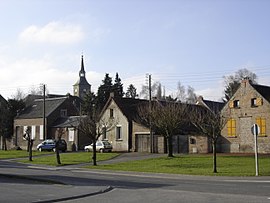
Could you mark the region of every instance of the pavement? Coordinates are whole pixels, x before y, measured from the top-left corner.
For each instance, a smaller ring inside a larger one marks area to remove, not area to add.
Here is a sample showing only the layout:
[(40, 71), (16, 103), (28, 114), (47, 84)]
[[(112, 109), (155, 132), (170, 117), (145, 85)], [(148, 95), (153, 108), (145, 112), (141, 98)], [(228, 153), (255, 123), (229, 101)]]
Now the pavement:
[[(11, 199), (10, 192), (16, 194), (19, 190), (22, 194), (21, 184), (23, 184), (24, 193), (20, 197), (19, 202), (29, 202), (29, 197), (31, 197), (31, 202), (59, 202), (72, 201), (77, 199), (80, 200), (83, 198), (87, 199), (98, 194), (106, 193), (114, 189), (110, 183), (116, 183), (114, 179), (110, 180), (104, 184), (100, 184), (101, 180), (97, 179), (94, 183), (92, 178), (89, 178), (82, 182), (83, 175), (89, 175), (90, 177), (94, 177), (107, 175), (113, 177), (117, 174), (118, 179), (121, 175), (124, 179), (127, 177), (139, 178), (145, 180), (148, 178), (156, 178), (167, 182), (170, 180), (183, 182), (193, 180), (191, 181), (208, 180), (226, 180), (230, 185), (230, 181), (236, 181), (245, 183), (245, 181), (264, 182), (269, 182), (270, 180), (263, 177), (234, 177), (228, 180), (228, 177), (217, 177), (182, 175), (168, 174), (146, 173), (133, 172), (113, 171), (107, 171), (95, 169), (88, 170), (80, 167), (86, 165), (91, 165), (92, 163), (62, 166), (58, 167), (29, 164), (9, 163), (13, 160), (2, 160), (0, 171), (0, 186), (2, 193), (0, 200), (5, 200), (5, 202), (15, 202)], [(110, 160), (102, 161), (98, 162), (98, 164), (110, 164), (138, 160), (168, 156), (165, 154), (154, 154), (133, 152), (135, 153), (122, 153), (118, 156)], [(34, 188), (38, 188), (41, 192), (33, 194), (32, 192)], [(71, 173), (74, 177), (70, 179), (69, 176)], [(25, 174), (29, 170), (30, 175)], [(45, 195), (43, 191), (47, 191)], [(15, 168), (20, 169), (15, 171)], [(51, 182), (52, 179), (55, 182)]]
[[(31, 176), (24, 174), (16, 174), (9, 171), (2, 171), (1, 169), (0, 174), (1, 185), (2, 190), (4, 190), (12, 187), (15, 192), (22, 189), (16, 188), (16, 184), (23, 184), (29, 187), (32, 183), (40, 188), (44, 187), (44, 189), (46, 188), (47, 192), (51, 194), (50, 198), (46, 197), (46, 193), (38, 193), (35, 195), (31, 194), (30, 189), (28, 196), (26, 192), (23, 196), (19, 197), (21, 202), (27, 201), (27, 198), (32, 197), (31, 202), (35, 202), (36, 199), (38, 203), (45, 202), (59, 202), (72, 200), (76, 199), (85, 198), (96, 195), (109, 192), (113, 189), (110, 185), (96, 186), (82, 186), (70, 187), (70, 184), (64, 180), (59, 180), (53, 179), (49, 176), (43, 176), (43, 177), (32, 175)], [(26, 164), (18, 163), (14, 162), (18, 159), (10, 159), (8, 160), (0, 160), (3, 164), (9, 162), (11, 166), (13, 161), (16, 166), (17, 164), (30, 169), (38, 169), (47, 170), (51, 172), (56, 171), (73, 170), (78, 171), (85, 170), (80, 167), (93, 164), (91, 162), (82, 164), (74, 165), (59, 166), (57, 167), (44, 165)], [(161, 157), (167, 155), (163, 154), (159, 154), (141, 153), (136, 152), (132, 153), (122, 153), (112, 159), (104, 161), (99, 161), (98, 164), (111, 164), (130, 161), (138, 160)], [(0, 200), (10, 201), (14, 202), (14, 199), (7, 199), (11, 197), (8, 194), (7, 196), (3, 195)], [(106, 172), (98, 170), (93, 170), (93, 173), (99, 174), (100, 173), (104, 174)], [(69, 195), (71, 196), (64, 195), (64, 193), (77, 194), (75, 195)], [(107, 171), (108, 175), (115, 173)], [(5, 188), (2, 188), (1, 184), (5, 184)], [(55, 194), (54, 191), (62, 191)], [(116, 172), (119, 176), (122, 173)], [(49, 188), (45, 185), (51, 185)], [(6, 191), (7, 195), (10, 191)], [(23, 199), (25, 195), (25, 199)], [(70, 192), (67, 191), (70, 190)]]

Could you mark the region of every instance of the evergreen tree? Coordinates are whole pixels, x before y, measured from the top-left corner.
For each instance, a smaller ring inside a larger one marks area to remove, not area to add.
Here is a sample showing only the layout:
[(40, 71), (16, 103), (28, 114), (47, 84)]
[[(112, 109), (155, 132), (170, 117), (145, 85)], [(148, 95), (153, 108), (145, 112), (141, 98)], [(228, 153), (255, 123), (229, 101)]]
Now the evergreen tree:
[(96, 95), (92, 92), (90, 92), (86, 94), (83, 101), (82, 106), (81, 113), (84, 115), (88, 115), (92, 113), (93, 111), (93, 110), (97, 104), (97, 99)]
[(114, 96), (119, 97), (123, 97), (124, 93), (123, 88), (123, 83), (122, 85), (121, 80), (118, 73), (116, 73), (115, 80), (113, 87)]
[(128, 98), (134, 98), (138, 97), (137, 91), (134, 85), (132, 84), (131, 83), (127, 89), (126, 96)]
[(102, 80), (102, 84), (99, 86), (97, 94), (97, 105), (99, 108), (103, 108), (103, 107), (106, 103), (109, 98), (111, 92), (113, 88), (112, 82), (112, 78), (110, 77), (108, 73), (106, 73), (105, 76), (104, 80)]

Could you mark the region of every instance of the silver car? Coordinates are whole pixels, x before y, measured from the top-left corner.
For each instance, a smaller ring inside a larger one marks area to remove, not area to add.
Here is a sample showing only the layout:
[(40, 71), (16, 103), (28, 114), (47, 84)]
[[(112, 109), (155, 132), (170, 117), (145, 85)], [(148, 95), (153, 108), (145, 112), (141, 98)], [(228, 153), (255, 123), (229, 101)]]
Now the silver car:
[[(112, 147), (111, 143), (110, 143), (107, 141), (97, 141), (96, 144), (96, 151), (99, 152), (111, 152), (113, 147)], [(84, 150), (88, 152), (93, 151), (93, 143), (84, 147)]]

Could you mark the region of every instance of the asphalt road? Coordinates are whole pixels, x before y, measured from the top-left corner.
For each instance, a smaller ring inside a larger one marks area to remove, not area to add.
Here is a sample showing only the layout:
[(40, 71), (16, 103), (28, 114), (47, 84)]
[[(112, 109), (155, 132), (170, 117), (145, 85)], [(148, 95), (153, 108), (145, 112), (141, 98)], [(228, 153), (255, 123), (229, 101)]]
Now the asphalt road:
[(170, 202), (192, 202), (209, 203), (213, 202), (217, 203), (222, 202), (246, 202), (266, 202), (270, 203), (270, 177), (220, 177), (198, 176), (173, 175), (163, 174), (138, 173), (128, 172), (118, 172), (94, 170), (89, 170), (72, 167), (67, 168), (63, 167), (48, 167), (20, 164), (8, 161), (0, 161), (0, 202), (78, 202), (82, 203), (87, 202), (121, 202), (125, 203), (134, 202), (153, 202), (157, 203)]

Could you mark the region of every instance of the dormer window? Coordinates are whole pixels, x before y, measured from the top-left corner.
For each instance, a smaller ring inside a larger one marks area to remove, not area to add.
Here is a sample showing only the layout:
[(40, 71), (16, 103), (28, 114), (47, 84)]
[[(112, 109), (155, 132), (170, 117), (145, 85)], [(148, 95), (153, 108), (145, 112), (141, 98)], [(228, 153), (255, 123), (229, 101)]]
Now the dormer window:
[(67, 109), (61, 109), (60, 112), (60, 116), (63, 117), (67, 117)]

